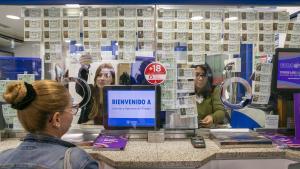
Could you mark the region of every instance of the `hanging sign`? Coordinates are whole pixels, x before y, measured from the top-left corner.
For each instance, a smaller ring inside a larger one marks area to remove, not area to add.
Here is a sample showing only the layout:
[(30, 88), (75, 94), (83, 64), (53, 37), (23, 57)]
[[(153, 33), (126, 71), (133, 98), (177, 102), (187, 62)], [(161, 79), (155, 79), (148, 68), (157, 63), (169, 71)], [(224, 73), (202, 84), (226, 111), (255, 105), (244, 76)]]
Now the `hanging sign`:
[(153, 63), (148, 64), (144, 71), (144, 74), (147, 81), (151, 84), (155, 85), (160, 84), (164, 82), (166, 78), (166, 74), (167, 72), (165, 67), (161, 64), (157, 62), (153, 62)]

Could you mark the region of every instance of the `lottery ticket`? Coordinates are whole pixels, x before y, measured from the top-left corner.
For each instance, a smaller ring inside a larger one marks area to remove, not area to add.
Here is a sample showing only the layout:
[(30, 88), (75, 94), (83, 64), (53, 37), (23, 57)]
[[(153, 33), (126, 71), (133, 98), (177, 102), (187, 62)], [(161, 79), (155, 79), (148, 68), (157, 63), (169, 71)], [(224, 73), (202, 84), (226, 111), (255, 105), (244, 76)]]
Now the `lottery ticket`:
[(41, 41), (42, 35), (42, 31), (36, 30), (32, 30), (28, 31), (25, 31), (24, 34), (24, 41)]
[(102, 8), (101, 11), (101, 16), (103, 17), (110, 18), (114, 18), (118, 17), (118, 9), (116, 8)]
[(223, 17), (223, 11), (219, 10), (212, 10), (214, 11), (210, 11), (210, 19), (213, 20), (220, 20), (221, 21)]
[(175, 69), (169, 68), (167, 68), (167, 73), (166, 80), (175, 80), (176, 78), (176, 69), (174, 68)]
[(255, 72), (257, 72), (267, 74), (272, 74), (272, 66), (273, 68), (272, 63), (257, 63), (255, 66)]
[(176, 100), (162, 100), (161, 103), (161, 109), (164, 110), (175, 109), (176, 105), (175, 103), (174, 105), (175, 101)]
[(40, 8), (22, 8), (22, 16), (26, 18), (37, 18), (42, 17), (42, 9)]
[(128, 18), (132, 17), (130, 18), (132, 18), (137, 16), (137, 12), (135, 8), (130, 8), (126, 9), (125, 7), (124, 11), (124, 15), (120, 15), (125, 17)]
[(268, 33), (273, 32), (273, 23), (259, 23), (259, 31), (266, 32)]
[(180, 114), (181, 118), (196, 117), (197, 115), (197, 110), (196, 106), (194, 106), (192, 107), (182, 108), (178, 109)]
[(99, 30), (100, 28), (100, 21), (97, 19), (86, 19), (84, 20), (83, 21), (83, 28), (86, 30), (94, 29)]
[(285, 23), (276, 23), (276, 29), (278, 33), (286, 33), (287, 29), (287, 25), (289, 24)]
[(44, 28), (49, 28), (54, 30), (58, 29), (59, 31), (61, 27), (61, 20), (59, 19), (47, 19), (49, 20), (44, 20)]
[(204, 64), (205, 62), (205, 54), (200, 54), (196, 55), (188, 55), (188, 57), (187, 64), (196, 65)]
[(243, 12), (242, 11), (241, 16), (243, 20), (251, 21), (255, 21), (257, 19), (256, 14), (256, 12), (252, 11), (248, 11), (250, 12)]
[(149, 8), (141, 9), (137, 9), (137, 16), (140, 17), (149, 18), (154, 16), (153, 13), (154, 15), (154, 11), (152, 7), (147, 7)]
[(178, 81), (177, 82), (177, 88), (176, 92), (179, 93), (194, 93), (195, 91), (194, 81), (182, 80)]
[(100, 15), (100, 9), (98, 8), (84, 8), (83, 11), (83, 15), (84, 17), (88, 17), (93, 18), (101, 16)]
[(189, 26), (188, 22), (184, 21), (177, 21), (176, 23), (176, 27), (178, 31), (188, 31)]
[(264, 74), (257, 72), (255, 74), (254, 81), (263, 82), (270, 82), (271, 80), (271, 76), (273, 75), (269, 74)]
[(44, 59), (45, 63), (50, 63), (56, 61), (61, 61), (62, 57), (62, 54), (60, 53), (46, 52), (45, 51)]
[(260, 95), (254, 94), (252, 100), (252, 104), (268, 104), (269, 99), (270, 95)]
[[(6, 90), (6, 86), (10, 83), (14, 82), (14, 80), (0, 80), (0, 93), (4, 93)], [(2, 98), (2, 95), (1, 96)]]
[(62, 50), (62, 46), (61, 41), (48, 41), (44, 42), (44, 44), (45, 52), (60, 53)]
[(176, 107), (179, 108), (188, 108), (193, 107), (197, 104), (196, 103), (195, 95), (191, 95), (193, 96), (186, 96), (177, 98), (176, 103)]
[(162, 90), (161, 94), (161, 98), (165, 100), (173, 100), (177, 97), (176, 96), (175, 90), (169, 89), (165, 90)]
[(174, 80), (165, 80), (164, 83), (163, 83), (160, 85), (163, 91), (164, 90), (170, 89), (175, 90), (176, 88), (176, 81)]
[(194, 79), (195, 77), (195, 73), (193, 68), (178, 68), (178, 79)]
[(27, 29), (41, 29), (42, 24), (42, 20), (40, 19), (26, 19), (28, 20), (24, 20), (24, 28)]
[(167, 19), (171, 19), (175, 18), (176, 10), (169, 9), (166, 9), (162, 10), (158, 10), (162, 12), (162, 18)]
[(160, 60), (159, 61), (167, 68), (176, 68), (176, 58), (175, 57), (171, 58), (163, 57), (158, 59)]
[(30, 83), (34, 82), (35, 78), (35, 75), (33, 74), (17, 74), (17, 79), (20, 80), (24, 81), (28, 83)]
[(44, 18), (60, 18), (61, 16), (61, 9), (59, 8), (44, 8), (43, 10), (44, 14)]
[(266, 82), (264, 83), (260, 82), (252, 81), (252, 93), (262, 95), (270, 95), (271, 88), (271, 84), (270, 82)]
[[(132, 29), (137, 27), (137, 23), (136, 20), (134, 20), (124, 19), (123, 21), (124, 23), (122, 27), (124, 27), (126, 29)], [(120, 20), (119, 22), (119, 23), (121, 27)]]
[(176, 10), (176, 18), (179, 19), (188, 19), (189, 17), (189, 11), (187, 10)]
[(44, 41), (60, 41), (61, 39), (61, 31), (50, 30), (48, 31), (49, 30), (44, 30)]
[(221, 29), (222, 31), (222, 22), (211, 22), (210, 25), (210, 30), (213, 32), (220, 32)]
[(290, 19), (289, 13), (285, 11), (281, 11), (283, 12), (278, 12), (278, 21), (287, 21), (287, 23)]

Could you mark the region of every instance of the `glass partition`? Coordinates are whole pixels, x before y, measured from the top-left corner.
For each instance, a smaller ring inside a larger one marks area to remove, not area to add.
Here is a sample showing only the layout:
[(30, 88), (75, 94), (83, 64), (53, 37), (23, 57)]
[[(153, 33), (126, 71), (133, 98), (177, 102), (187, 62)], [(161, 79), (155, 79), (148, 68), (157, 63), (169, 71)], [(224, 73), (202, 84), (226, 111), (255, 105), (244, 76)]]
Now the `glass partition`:
[[(214, 76), (212, 85), (218, 85), (225, 79), (224, 68), (228, 63), (233, 62), (238, 66), (229, 73), (238, 74), (243, 70), (240, 65), (247, 64), (238, 59), (243, 51), (241, 44), (252, 44), (251, 71), (256, 73), (252, 82), (255, 86), (252, 103), (259, 104), (267, 104), (270, 96), (270, 85), (271, 72), (263, 72), (261, 67), (270, 67), (270, 61), (277, 47), (294, 48), (300, 48), (300, 22), (295, 18), (290, 18), (291, 14), (300, 10), (300, 8), (279, 7), (227, 6), (205, 6), (197, 5), (193, 6), (159, 5), (133, 5), (129, 6), (85, 5), (76, 7), (58, 6), (2, 6), (0, 8), (1, 21), (0, 28), (0, 95), (2, 96), (7, 82), (15, 80), (23, 80), (29, 82), (41, 79), (50, 79), (59, 81), (66, 77), (81, 77), (89, 83), (92, 90), (92, 98), (94, 102), (80, 110), (73, 123), (102, 125), (101, 120), (95, 121), (95, 116), (89, 115), (82, 117), (83, 113), (91, 113), (94, 104), (100, 107), (99, 116), (103, 110), (102, 92), (93, 93), (96, 88), (103, 88), (96, 83), (97, 79), (100, 75), (110, 79), (105, 85), (116, 85), (120, 84), (133, 85), (149, 85), (144, 76), (144, 69), (150, 63), (156, 61), (161, 63), (167, 68), (167, 76), (165, 82), (161, 85), (161, 108), (168, 115), (166, 128), (198, 128), (198, 122), (194, 81), (196, 74), (191, 66), (207, 63), (211, 66)], [(6, 128), (21, 129), (16, 116), (16, 111), (10, 108), (1, 98), (0, 129)], [(69, 84), (69, 90), (75, 100), (80, 100), (82, 95), (75, 84)], [(20, 19), (9, 19), (7, 15), (17, 15)], [(81, 71), (87, 69), (89, 73)]]

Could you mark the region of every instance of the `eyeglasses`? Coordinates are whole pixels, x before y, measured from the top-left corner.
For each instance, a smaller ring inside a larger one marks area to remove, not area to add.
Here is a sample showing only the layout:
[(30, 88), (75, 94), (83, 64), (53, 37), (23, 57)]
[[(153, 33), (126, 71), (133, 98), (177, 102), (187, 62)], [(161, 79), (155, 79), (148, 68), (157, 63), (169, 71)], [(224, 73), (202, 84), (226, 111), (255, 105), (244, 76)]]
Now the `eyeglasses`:
[(207, 78), (206, 74), (200, 73), (196, 73), (196, 78), (200, 78), (204, 79), (206, 76)]
[[(79, 108), (78, 105), (75, 105), (71, 107), (71, 113), (72, 115), (76, 115), (78, 111)], [(49, 122), (51, 122), (53, 117), (54, 112), (52, 113), (50, 113), (49, 116)], [(61, 112), (64, 112), (66, 111), (66, 109), (63, 111)]]
[(111, 73), (101, 73), (97, 75), (97, 78), (102, 78), (100, 77), (109, 78), (112, 76)]
[(64, 110), (63, 112), (65, 112), (71, 110), (71, 114), (74, 115), (76, 115), (78, 111), (79, 107), (78, 105), (75, 105), (71, 106), (71, 107)]
[(79, 107), (76, 105), (74, 106), (72, 106), (71, 109), (71, 113), (72, 115), (76, 115), (78, 111)]

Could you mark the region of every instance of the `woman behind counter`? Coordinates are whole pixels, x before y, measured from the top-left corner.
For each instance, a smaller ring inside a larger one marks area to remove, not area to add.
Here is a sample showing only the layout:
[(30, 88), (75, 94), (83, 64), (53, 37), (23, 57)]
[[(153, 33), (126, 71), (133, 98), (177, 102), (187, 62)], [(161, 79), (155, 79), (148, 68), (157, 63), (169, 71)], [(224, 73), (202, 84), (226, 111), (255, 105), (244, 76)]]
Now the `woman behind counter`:
[(55, 81), (47, 80), (41, 80), (39, 81), (35, 81), (32, 85), (22, 81), (16, 82), (8, 85), (6, 91), (3, 96), (7, 103), (10, 103), (12, 108), (17, 109), (17, 115), (22, 125), (29, 134), (25, 137), (23, 141), (17, 148), (4, 151), (0, 155), (0, 168), (10, 169), (21, 168), (27, 169), (32, 168), (59, 169), (65, 168), (80, 169), (98, 169), (98, 163), (83, 150), (75, 146), (74, 144), (61, 140), (61, 137), (69, 130), (74, 116), (77, 112), (78, 108), (72, 106), (71, 98), (67, 89), (61, 84)]
[[(78, 124), (83, 124), (81, 123), (90, 124), (102, 125), (103, 123), (103, 102), (102, 98), (103, 94), (103, 90), (102, 90), (105, 85), (111, 85), (115, 83), (115, 73), (114, 69), (112, 65), (108, 63), (107, 63), (100, 64), (95, 73), (94, 82), (93, 84), (89, 84), (91, 91), (91, 97), (87, 105), (82, 108), (78, 122)], [(92, 60), (91, 56), (87, 54), (88, 55), (82, 55), (80, 59), (80, 61), (81, 67), (79, 71), (78, 76), (79, 77), (86, 81), (88, 80), (88, 79), (90, 64)], [(84, 94), (82, 89), (80, 85), (76, 84), (76, 91), (79, 95), (83, 96)]]
[(197, 106), (198, 113), (199, 125), (203, 127), (210, 127), (214, 124), (218, 124), (223, 122), (225, 115), (225, 109), (220, 99), (220, 89), (219, 87), (215, 87), (212, 85), (213, 79), (212, 73), (211, 69), (208, 64), (204, 64), (202, 65), (197, 65), (191, 66), (196, 69), (195, 70), (195, 76), (196, 76), (194, 81), (195, 85), (195, 90)]

